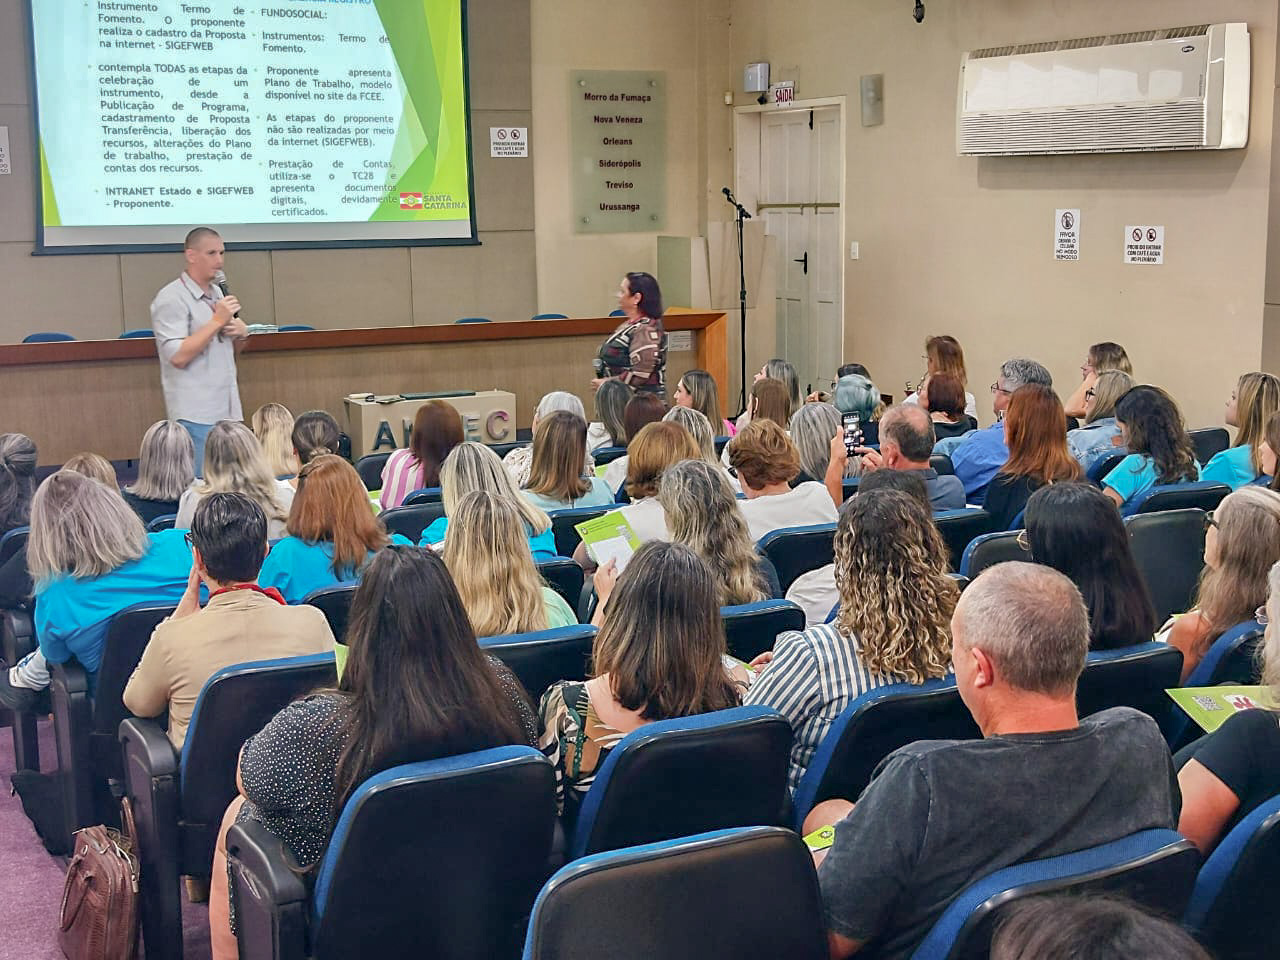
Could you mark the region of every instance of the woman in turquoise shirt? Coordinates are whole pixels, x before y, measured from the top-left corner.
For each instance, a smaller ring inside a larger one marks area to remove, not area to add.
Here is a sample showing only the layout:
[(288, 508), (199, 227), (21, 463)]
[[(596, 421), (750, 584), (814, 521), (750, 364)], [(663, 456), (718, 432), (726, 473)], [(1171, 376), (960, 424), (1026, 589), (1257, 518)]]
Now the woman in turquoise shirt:
[(1116, 417), (1122, 440), (1130, 452), (1103, 480), (1103, 492), (1122, 508), (1139, 494), (1157, 484), (1171, 484), (1198, 481), (1200, 468), (1181, 413), (1171, 397), (1158, 386), (1140, 385), (1127, 392), (1116, 405)]
[(382, 524), (371, 511), (367, 493), (354, 466), (335, 454), (322, 454), (309, 461), (299, 472), (297, 490), (287, 524), (288, 535), (275, 544), (262, 567), (258, 581), (262, 587), (276, 587), (289, 605), (301, 603), (309, 594), (320, 588), (357, 581), (374, 553), (392, 541), (410, 545), (404, 537), (389, 538)]
[(1242, 375), (1226, 406), (1225, 424), (1238, 428), (1235, 445), (1215, 455), (1205, 466), (1201, 476), (1203, 480), (1224, 483), (1234, 490), (1251, 483), (1264, 473), (1259, 451), (1260, 444), (1264, 442), (1267, 423), (1280, 407), (1280, 379), (1268, 373), (1253, 372)]
[(476, 490), (483, 490), (508, 499), (515, 505), (524, 523), (534, 561), (540, 563), (557, 557), (550, 519), (544, 511), (535, 506), (522, 496), (497, 455), (485, 444), (467, 440), (452, 450), (441, 467), (440, 476), (445, 517), (435, 520), (423, 532), (418, 545), (435, 547), (445, 541), (450, 517), (454, 515), (461, 500), (466, 494)]
[(541, 418), (534, 432), (529, 478), (522, 493), (526, 499), (544, 511), (579, 507), (611, 505), (614, 501), (613, 493), (601, 478), (585, 475), (585, 448), (587, 425), (582, 417), (568, 411), (557, 411)]

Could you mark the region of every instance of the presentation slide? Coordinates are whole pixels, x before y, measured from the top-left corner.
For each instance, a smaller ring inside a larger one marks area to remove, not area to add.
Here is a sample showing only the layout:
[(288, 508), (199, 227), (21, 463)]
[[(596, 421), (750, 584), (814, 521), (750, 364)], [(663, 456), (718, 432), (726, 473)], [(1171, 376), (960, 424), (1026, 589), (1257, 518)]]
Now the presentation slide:
[(30, 0), (40, 178), (38, 253), (173, 247), (191, 226), (213, 225), (231, 248), (475, 242), (465, 54), (465, 0), (258, 0), (191, 2), (168, 0)]

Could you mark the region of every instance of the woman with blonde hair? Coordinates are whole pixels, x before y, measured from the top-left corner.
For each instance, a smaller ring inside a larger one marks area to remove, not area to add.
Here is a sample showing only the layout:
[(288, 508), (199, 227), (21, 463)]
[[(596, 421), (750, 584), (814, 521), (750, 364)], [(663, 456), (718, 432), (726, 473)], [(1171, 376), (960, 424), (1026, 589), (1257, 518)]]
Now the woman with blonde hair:
[(1242, 375), (1226, 406), (1225, 423), (1237, 429), (1235, 445), (1211, 458), (1201, 472), (1201, 480), (1224, 483), (1234, 490), (1253, 482), (1265, 473), (1260, 456), (1260, 446), (1266, 439), (1267, 422), (1280, 410), (1280, 378), (1268, 373), (1253, 372)]
[(1280, 558), (1280, 493), (1249, 485), (1226, 496), (1216, 509), (1207, 515), (1204, 554), (1205, 567), (1201, 575), (1194, 608), (1186, 614), (1174, 617), (1157, 637), (1183, 651), (1183, 682), (1219, 636), (1237, 624), (1250, 620), (1267, 599), (1267, 579), (1270, 569)]
[(441, 467), (440, 478), (445, 516), (433, 521), (423, 532), (419, 545), (436, 547), (446, 540), (450, 521), (463, 497), (474, 490), (485, 490), (511, 501), (521, 516), (535, 563), (552, 559), (557, 555), (550, 519), (545, 512), (522, 496), (497, 455), (486, 445), (473, 441), (465, 441), (453, 449)]
[(199, 498), (213, 492), (241, 492), (259, 504), (268, 520), (268, 539), (275, 540), (287, 535), (286, 522), (295, 492), (287, 482), (276, 480), (257, 439), (242, 422), (225, 420), (214, 425), (205, 441), (203, 478), (195, 482), (180, 498), (175, 527), (184, 530), (189, 529)]
[(1132, 376), (1120, 370), (1108, 370), (1096, 376), (1093, 386), (1086, 389), (1084, 397), (1084, 422), (1082, 426), (1067, 432), (1067, 444), (1072, 455), (1086, 472), (1099, 460), (1113, 453), (1124, 451), (1116, 418), (1116, 406), (1122, 397), (1135, 386)]
[(722, 418), (719, 403), (716, 381), (708, 371), (699, 369), (688, 370), (679, 380), (674, 396), (676, 406), (692, 409), (702, 413), (716, 431), (724, 430), (722, 435), (732, 437), (736, 432), (736, 427), (729, 421)]
[(523, 494), (533, 504), (546, 511), (578, 507), (608, 505), (614, 502), (613, 493), (602, 480), (591, 473), (587, 463), (585, 449), (587, 426), (582, 417), (575, 413), (557, 410), (540, 418), (534, 430), (531, 459), (527, 471), (527, 480)]
[(702, 454), (690, 433), (678, 423), (661, 421), (644, 426), (628, 446), (629, 454), (625, 488), (632, 502), (622, 507), (621, 511), (641, 541), (671, 539), (664, 510), (657, 496), (661, 479), (666, 470), (680, 461), (701, 459)]
[(555, 590), (545, 584), (538, 573), (529, 548), (524, 521), (515, 504), (487, 490), (475, 490), (462, 497), (453, 518), (453, 533), (446, 538), (442, 556), (451, 574), (477, 637), (522, 633), (572, 625), (577, 622), (575, 613)]
[(119, 488), (115, 471), (110, 462), (100, 455), (92, 452), (81, 452), (70, 457), (64, 464), (62, 469), (74, 472), (90, 478), (109, 488), (118, 492)]
[(663, 421), (675, 423), (685, 428), (701, 451), (702, 458), (708, 462), (719, 465), (720, 461), (715, 450), (715, 436), (710, 422), (703, 413), (695, 409), (678, 405), (671, 408), (663, 417)]
[(842, 512), (835, 536), (835, 576), (841, 604), (834, 622), (780, 635), (772, 652), (763, 654), (752, 665), (765, 667), (746, 695), (745, 703), (771, 706), (787, 717), (795, 733), (788, 782), (794, 791), (834, 719), (851, 701), (872, 689), (894, 683), (918, 684), (945, 676), (951, 669), (950, 619), (960, 592), (948, 573), (948, 552), (931, 518), (920, 502), (908, 494), (893, 489), (880, 489), (857, 495)]
[(1064, 404), (1066, 415), (1073, 417), (1083, 417), (1087, 415), (1086, 394), (1089, 389), (1094, 387), (1099, 376), (1106, 371), (1117, 370), (1133, 377), (1133, 367), (1124, 347), (1114, 342), (1106, 341), (1093, 344), (1089, 348), (1085, 362), (1080, 367), (1082, 381)]
[(285, 480), (295, 476), (300, 466), (293, 450), (292, 433), (295, 422), (292, 413), (284, 405), (272, 402), (263, 405), (255, 410), (251, 418), (252, 430), (262, 447), (265, 456), (276, 479)]
[(180, 497), (194, 480), (194, 445), (190, 434), (175, 420), (161, 420), (153, 424), (145, 433), (141, 444), (138, 476), (135, 482), (121, 490), (125, 500), (138, 514), (145, 524), (159, 516), (176, 514)]
[(658, 499), (664, 510), (672, 541), (685, 544), (707, 563), (715, 581), (721, 606), (751, 603), (782, 595), (776, 571), (768, 560), (757, 554), (727, 478), (719, 465), (691, 459), (674, 464), (665, 471), (659, 483)]
[(287, 521), (287, 535), (273, 546), (262, 566), (258, 582), (264, 587), (275, 587), (289, 604), (301, 603), (314, 590), (358, 580), (376, 552), (392, 542), (413, 545), (402, 536), (389, 537), (383, 525), (370, 511), (367, 491), (354, 467), (338, 455), (322, 454), (307, 462), (300, 471), (298, 488)]

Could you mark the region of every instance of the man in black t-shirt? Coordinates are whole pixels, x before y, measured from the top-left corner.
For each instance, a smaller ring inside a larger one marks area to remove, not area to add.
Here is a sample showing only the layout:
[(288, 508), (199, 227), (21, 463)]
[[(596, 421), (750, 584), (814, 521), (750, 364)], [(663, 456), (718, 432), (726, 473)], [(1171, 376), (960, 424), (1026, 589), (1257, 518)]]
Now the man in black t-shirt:
[(1113, 708), (1079, 721), (1074, 693), (1090, 642), (1085, 604), (1071, 581), (1051, 568), (1028, 563), (1004, 563), (988, 569), (963, 593), (952, 620), (954, 669), (961, 696), (984, 735), (983, 740), (919, 742), (897, 750), (882, 763), (855, 806), (838, 800), (819, 805), (806, 821), (805, 832), (835, 821), (835, 842), (818, 865), (832, 957), (847, 957), (874, 940), (879, 958), (908, 958), (957, 893), (973, 882), (1007, 866), (1081, 850), (1149, 828), (1175, 828), (1181, 803), (1169, 751), (1153, 719), (1130, 708)]

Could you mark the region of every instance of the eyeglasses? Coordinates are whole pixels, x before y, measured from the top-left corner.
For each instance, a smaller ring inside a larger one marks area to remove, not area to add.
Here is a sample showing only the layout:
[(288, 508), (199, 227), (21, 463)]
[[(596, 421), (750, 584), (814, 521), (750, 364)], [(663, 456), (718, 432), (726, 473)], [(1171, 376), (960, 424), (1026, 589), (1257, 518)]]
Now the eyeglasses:
[(1209, 511), (1205, 513), (1204, 522), (1204, 528), (1206, 533), (1210, 527), (1218, 528), (1218, 525), (1214, 517), (1214, 511)]
[(1254, 619), (1261, 625), (1265, 626), (1269, 624), (1269, 618), (1266, 604), (1258, 607), (1254, 614)]
[(194, 543), (192, 533), (191, 531), (187, 531), (184, 535), (184, 540), (189, 547), (193, 547)]
[(1016, 539), (1017, 546), (1024, 551), (1029, 553), (1031, 550), (1028, 534), (1026, 529), (1023, 529), (1018, 532)]
[(1086, 400), (1090, 400), (1096, 398), (1096, 392), (1094, 388), (1090, 388), (1085, 391), (1084, 396)]
[(993, 394), (1000, 393), (1008, 395), (1011, 395), (1012, 391), (1002, 388), (998, 382), (991, 384), (990, 391)]

